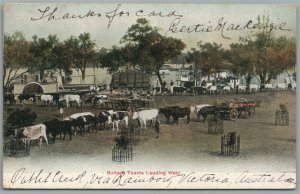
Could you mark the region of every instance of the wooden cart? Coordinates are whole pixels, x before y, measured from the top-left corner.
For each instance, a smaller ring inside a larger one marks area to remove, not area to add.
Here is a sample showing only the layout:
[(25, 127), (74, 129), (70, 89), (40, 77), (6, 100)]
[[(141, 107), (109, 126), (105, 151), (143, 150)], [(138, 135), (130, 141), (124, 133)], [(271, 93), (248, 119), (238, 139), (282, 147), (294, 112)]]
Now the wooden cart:
[(241, 99), (235, 99), (229, 102), (224, 102), (217, 104), (218, 113), (221, 118), (235, 120), (238, 118), (245, 118), (247, 119), (254, 116), (255, 114), (255, 108), (257, 105), (257, 103), (255, 102), (250, 102), (244, 98), (239, 98)]
[(139, 108), (149, 108), (150, 106), (150, 101), (152, 100), (146, 99), (137, 99), (119, 98), (110, 98), (106, 103), (105, 101), (105, 106), (107, 109), (120, 110), (128, 110), (129, 107), (136, 109)]

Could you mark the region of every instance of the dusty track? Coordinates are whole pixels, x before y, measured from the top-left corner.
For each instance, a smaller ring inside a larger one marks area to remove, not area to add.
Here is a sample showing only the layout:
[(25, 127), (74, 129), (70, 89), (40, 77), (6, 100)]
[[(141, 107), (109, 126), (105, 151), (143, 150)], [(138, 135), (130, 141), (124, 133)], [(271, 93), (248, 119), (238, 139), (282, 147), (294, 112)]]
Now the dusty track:
[[(247, 119), (239, 119), (235, 122), (231, 121), (224, 121), (224, 132), (236, 131), (241, 137), (241, 151), (240, 156), (233, 158), (227, 158), (219, 155), (220, 149), (220, 135), (211, 135), (207, 134), (207, 123), (202, 123), (197, 121), (193, 114), (189, 125), (185, 124), (185, 119), (181, 119), (178, 126), (165, 124), (165, 118), (161, 116), (162, 121), (160, 139), (154, 138), (154, 128), (149, 128), (141, 132), (141, 141), (134, 148), (134, 156), (133, 161), (123, 164), (114, 163), (111, 159), (111, 150), (114, 144), (113, 139), (117, 133), (110, 130), (96, 133), (88, 133), (85, 137), (75, 136), (72, 141), (57, 140), (55, 144), (51, 144), (46, 147), (44, 143), (41, 147), (32, 147), (30, 156), (25, 158), (4, 158), (4, 172), (10, 172), (19, 167), (25, 166), (29, 169), (43, 168), (47, 170), (62, 169), (66, 172), (79, 171), (83, 169), (100, 170), (134, 169), (137, 170), (146, 168), (151, 169), (195, 169), (200, 171), (231, 172), (238, 172), (246, 170), (256, 171), (283, 172), (295, 172), (296, 166), (296, 94), (291, 92), (261, 93), (245, 95), (201, 96), (156, 96), (154, 106), (161, 107), (172, 105), (188, 106), (198, 104), (209, 103), (213, 104), (217, 100), (229, 100), (235, 97), (244, 97), (250, 100), (260, 100), (263, 102), (262, 106), (256, 109), (256, 114), (253, 118)], [(280, 103), (286, 104), (290, 114), (290, 126), (275, 126), (275, 111)], [(37, 124), (52, 118), (57, 118), (58, 112), (57, 107), (35, 107), (29, 104), (38, 114)], [(88, 110), (98, 114), (99, 109), (88, 107), (81, 108), (71, 108), (65, 109), (65, 115)], [(4, 109), (4, 122), (7, 117), (7, 106)]]

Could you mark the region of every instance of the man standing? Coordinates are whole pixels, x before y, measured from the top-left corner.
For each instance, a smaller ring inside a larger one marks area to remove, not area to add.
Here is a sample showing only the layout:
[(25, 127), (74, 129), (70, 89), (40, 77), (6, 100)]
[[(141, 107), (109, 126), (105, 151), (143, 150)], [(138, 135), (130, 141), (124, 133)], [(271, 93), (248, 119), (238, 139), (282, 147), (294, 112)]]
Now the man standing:
[(156, 134), (156, 138), (159, 138), (159, 132), (160, 126), (160, 122), (158, 118), (155, 118), (155, 128)]

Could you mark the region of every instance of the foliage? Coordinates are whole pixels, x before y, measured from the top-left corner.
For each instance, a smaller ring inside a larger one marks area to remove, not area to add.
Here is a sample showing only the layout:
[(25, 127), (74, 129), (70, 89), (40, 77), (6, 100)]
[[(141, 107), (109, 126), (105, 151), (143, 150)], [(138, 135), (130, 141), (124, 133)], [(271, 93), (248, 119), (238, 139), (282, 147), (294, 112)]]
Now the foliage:
[(222, 49), (222, 44), (218, 44), (214, 42), (210, 43), (206, 42), (208, 43), (203, 43), (199, 44), (198, 49), (194, 48), (190, 49), (192, 50), (187, 53), (187, 62), (192, 63), (194, 63), (196, 69), (200, 69), (202, 73), (202, 75), (214, 76), (214, 74), (219, 72), (222, 70), (227, 68), (226, 64), (225, 51), (223, 47)]
[[(21, 76), (31, 70), (33, 66), (31, 62), (33, 57), (31, 53), (29, 51), (32, 43), (29, 41), (25, 40), (24, 35), (20, 32), (16, 31), (13, 35), (4, 35), (4, 44), (3, 71), (3, 82), (4, 92), (10, 87), (11, 83), (12, 83)], [(24, 72), (20, 70), (25, 69)]]
[(36, 118), (37, 118), (37, 114), (31, 109), (29, 108), (25, 108), (23, 109), (16, 109), (12, 111), (9, 115), (7, 119), (7, 124), (9, 127), (10, 128), (18, 128), (32, 125)]
[(141, 71), (146, 72), (154, 72), (157, 76), (161, 85), (163, 82), (159, 74), (159, 71), (164, 64), (168, 61), (176, 57), (181, 54), (181, 51), (185, 48), (185, 44), (181, 40), (170, 37), (163, 36), (159, 33), (159, 29), (150, 25), (149, 21), (144, 18), (139, 18), (137, 22), (130, 27), (125, 35), (122, 37), (121, 42), (125, 44), (125, 46), (120, 48), (112, 48), (110, 52), (108, 52), (106, 57), (102, 57), (101, 63), (104, 63), (106, 67), (110, 63), (107, 63), (107, 58), (112, 57), (111, 61), (112, 63), (112, 70), (116, 70), (124, 66), (130, 66)]
[(103, 51), (100, 55), (100, 58), (101, 66), (104, 67), (108, 68), (109, 73), (110, 72), (114, 72), (116, 71), (126, 63), (125, 58), (126, 60), (126, 55), (125, 53), (127, 52), (125, 48), (121, 48), (114, 46), (109, 50), (107, 50)]
[[(243, 52), (242, 56), (243, 55), (247, 55), (249, 64), (239, 72), (246, 72), (244, 71), (252, 72), (253, 69), (255, 75), (258, 79), (262, 85), (270, 83), (271, 79), (275, 79), (277, 75), (294, 67), (296, 62), (296, 45), (294, 37), (289, 39), (285, 37), (276, 37), (273, 33), (263, 29), (249, 36), (240, 39), (243, 49), (239, 52)], [(264, 16), (262, 17), (258, 16), (257, 20), (263, 24), (267, 25), (270, 21), (268, 16)]]
[[(61, 76), (63, 71), (68, 77), (73, 67), (80, 71), (84, 81), (85, 77), (86, 68), (91, 66), (96, 67), (107, 67), (110, 73), (120, 70), (134, 69), (139, 71), (155, 73), (161, 85), (163, 81), (159, 73), (164, 64), (170, 62), (178, 64), (193, 63), (197, 71), (200, 70), (203, 75), (213, 76), (222, 70), (228, 70), (237, 76), (245, 76), (248, 86), (253, 77), (257, 77), (262, 85), (268, 83), (279, 74), (283, 72), (287, 72), (291, 80), (292, 75), (289, 74), (289, 70), (295, 69), (296, 61), (296, 44), (295, 38), (277, 37), (271, 32), (261, 27), (257, 32), (252, 32), (250, 36), (241, 37), (239, 43), (232, 43), (229, 49), (225, 50), (221, 44), (205, 42), (200, 42), (197, 48), (193, 48), (185, 54), (181, 52), (186, 46), (180, 39), (164, 36), (160, 33), (158, 28), (150, 25), (149, 21), (144, 18), (139, 18), (127, 31), (119, 42), (123, 45), (119, 47), (115, 46), (109, 49), (103, 48), (96, 51), (96, 43), (92, 41), (89, 33), (83, 33), (77, 36), (72, 36), (63, 42), (59, 41), (56, 35), (50, 35), (46, 38), (40, 38), (35, 35), (31, 41), (27, 41), (22, 33), (17, 31), (12, 35), (4, 35), (4, 72), (3, 81), (5, 90), (18, 78), (23, 74), (29, 72), (39, 72), (42, 83), (45, 76), (45, 70), (54, 69), (59, 72)], [(268, 26), (270, 23), (268, 16), (258, 17), (258, 23), (262, 26)], [(69, 80), (65, 79), (64, 84)]]
[(73, 65), (71, 66), (77, 69), (75, 70), (80, 70), (81, 72), (82, 78), (84, 81), (85, 77), (85, 72), (88, 65), (93, 65), (93, 66), (98, 62), (96, 53), (95, 48), (96, 45), (94, 41), (92, 41), (89, 33), (84, 33), (82, 34), (81, 34), (77, 37), (72, 36), (64, 42), (65, 46), (66, 57), (69, 61), (69, 63)]
[(33, 65), (31, 71), (34, 72), (39, 72), (40, 76), (40, 81), (43, 82), (44, 80), (45, 74), (45, 70), (52, 69), (55, 64), (50, 63), (55, 61), (52, 60), (53, 56), (52, 57), (54, 47), (58, 44), (59, 41), (56, 35), (49, 35), (46, 40), (46, 38), (40, 38), (36, 35), (34, 35), (32, 44), (30, 48), (30, 54), (31, 52), (33, 56), (32, 63)]

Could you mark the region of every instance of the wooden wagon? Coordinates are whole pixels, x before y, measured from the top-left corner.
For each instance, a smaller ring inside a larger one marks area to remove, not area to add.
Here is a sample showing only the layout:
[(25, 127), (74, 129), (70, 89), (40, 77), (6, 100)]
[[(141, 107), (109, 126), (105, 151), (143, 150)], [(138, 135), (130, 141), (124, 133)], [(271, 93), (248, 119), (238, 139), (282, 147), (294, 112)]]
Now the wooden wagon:
[(217, 105), (218, 113), (221, 118), (235, 120), (238, 118), (245, 118), (247, 119), (255, 115), (255, 108), (257, 105), (257, 103), (253, 101), (251, 102), (250, 102), (244, 98), (239, 98), (241, 99), (234, 99), (233, 101), (227, 102), (218, 103)]
[(128, 110), (129, 107), (134, 108), (149, 108), (150, 106), (150, 101), (152, 100), (146, 99), (137, 99), (119, 98), (110, 98), (109, 100), (105, 102), (105, 106), (107, 109), (120, 110)]

